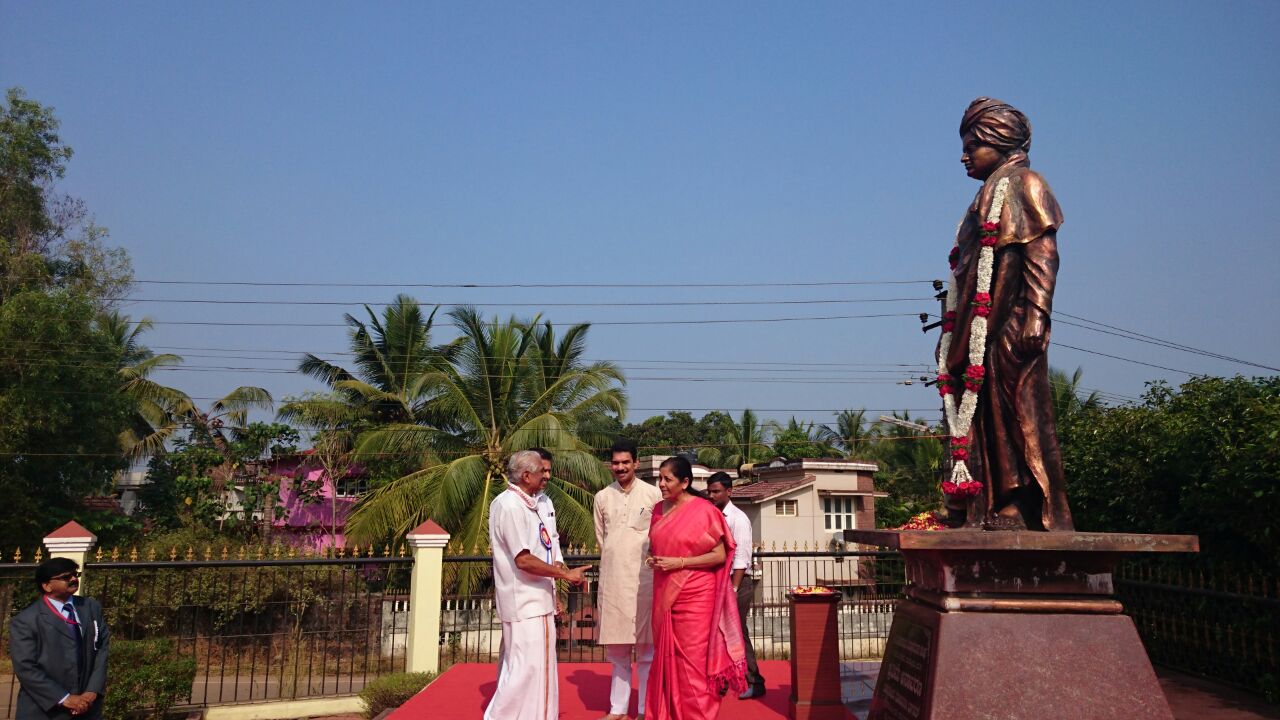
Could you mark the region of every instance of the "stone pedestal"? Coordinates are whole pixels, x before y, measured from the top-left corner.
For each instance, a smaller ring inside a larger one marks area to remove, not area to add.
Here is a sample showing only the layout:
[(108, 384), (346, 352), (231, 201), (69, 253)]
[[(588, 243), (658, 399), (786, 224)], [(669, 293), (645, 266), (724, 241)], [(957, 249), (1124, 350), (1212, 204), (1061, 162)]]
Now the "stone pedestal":
[(821, 594), (801, 594), (789, 593), (791, 646), (791, 694), (789, 704), (789, 720), (852, 720), (852, 715), (844, 708), (841, 698), (841, 690), (837, 607), (840, 597), (837, 593)]
[(868, 720), (979, 718), (1021, 719), (1173, 720), (1135, 627), (1113, 595), (1112, 573), (1125, 554), (1137, 552), (1197, 552), (1198, 540), (1193, 536), (957, 530), (929, 532), (849, 530), (846, 541), (897, 549), (903, 554), (908, 582), (906, 597), (896, 611)]

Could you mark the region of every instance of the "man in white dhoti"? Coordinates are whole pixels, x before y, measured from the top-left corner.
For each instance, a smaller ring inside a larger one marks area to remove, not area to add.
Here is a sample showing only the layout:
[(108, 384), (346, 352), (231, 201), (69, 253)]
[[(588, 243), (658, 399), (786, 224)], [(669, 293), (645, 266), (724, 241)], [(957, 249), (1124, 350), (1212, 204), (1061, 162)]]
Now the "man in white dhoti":
[(765, 695), (765, 682), (759, 670), (748, 628), (748, 611), (754, 595), (754, 579), (751, 573), (753, 536), (750, 520), (744, 512), (731, 502), (733, 480), (726, 472), (716, 472), (709, 477), (707, 483), (707, 496), (723, 513), (735, 541), (735, 551), (731, 567), (731, 584), (736, 596), (747, 664), (746, 680), (748, 687), (738, 698), (745, 699), (757, 698)]
[(606, 656), (613, 666), (610, 693), (610, 711), (602, 720), (626, 720), (631, 691), (632, 657), (634, 651), (638, 680), (638, 717), (644, 717), (646, 687), (653, 656), (651, 613), (653, 596), (652, 570), (643, 563), (648, 547), (648, 533), (653, 507), (663, 499), (656, 486), (635, 479), (637, 448), (633, 441), (621, 440), (612, 446), (610, 468), (616, 481), (595, 495), (593, 512), (596, 533), (601, 552), (598, 592), (598, 644), (606, 646)]
[(484, 720), (558, 720), (558, 680), (556, 672), (555, 578), (582, 585), (588, 565), (570, 570), (563, 566), (551, 502), (538, 499), (550, 478), (549, 466), (544, 473), (541, 456), (535, 451), (514, 452), (508, 463), (508, 488), (491, 503), (489, 510), (489, 532), (492, 551), (496, 603), (502, 626), (502, 651), (496, 691), (485, 711)]

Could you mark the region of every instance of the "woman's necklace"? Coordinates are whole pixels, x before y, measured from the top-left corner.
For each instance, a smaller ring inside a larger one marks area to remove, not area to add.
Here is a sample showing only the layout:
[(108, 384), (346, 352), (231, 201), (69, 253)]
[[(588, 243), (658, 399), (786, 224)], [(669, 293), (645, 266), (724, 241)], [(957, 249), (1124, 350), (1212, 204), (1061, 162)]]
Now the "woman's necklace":
[[(968, 458), (968, 435), (976, 409), (977, 397), (984, 381), (988, 316), (991, 310), (990, 292), (993, 275), (995, 247), (1000, 237), (999, 219), (1007, 194), (1009, 178), (1005, 177), (998, 181), (986, 219), (982, 224), (975, 293), (970, 302), (975, 307), (969, 330), (968, 366), (962, 378), (955, 378), (948, 374), (947, 360), (957, 317), (956, 276), (960, 252), (958, 226), (956, 241), (950, 253), (952, 276), (946, 296), (946, 309), (943, 317), (942, 334), (938, 352), (938, 390), (943, 399), (950, 438), (950, 449), (953, 465), (951, 477), (941, 484), (945, 494), (955, 496), (974, 496), (981, 491), (983, 484), (972, 476), (965, 462)], [(956, 397), (963, 387), (963, 393), (957, 408)]]

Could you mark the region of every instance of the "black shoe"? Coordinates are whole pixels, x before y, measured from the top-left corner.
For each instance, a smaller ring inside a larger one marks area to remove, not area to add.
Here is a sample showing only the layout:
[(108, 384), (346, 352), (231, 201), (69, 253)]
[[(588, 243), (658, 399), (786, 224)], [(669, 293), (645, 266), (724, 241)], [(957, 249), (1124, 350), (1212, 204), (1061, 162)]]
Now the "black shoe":
[(739, 695), (739, 700), (746, 700), (762, 697), (766, 694), (764, 685), (750, 686), (746, 691)]

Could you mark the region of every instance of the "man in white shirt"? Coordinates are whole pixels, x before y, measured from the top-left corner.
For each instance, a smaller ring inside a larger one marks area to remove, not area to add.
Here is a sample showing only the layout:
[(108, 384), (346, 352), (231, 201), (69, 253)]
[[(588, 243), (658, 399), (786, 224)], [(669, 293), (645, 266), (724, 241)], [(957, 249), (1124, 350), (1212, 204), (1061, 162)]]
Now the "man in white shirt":
[(556, 672), (555, 579), (581, 585), (589, 565), (570, 570), (563, 566), (553, 508), (542, 492), (550, 478), (549, 462), (545, 468), (538, 452), (529, 450), (513, 453), (508, 463), (508, 488), (490, 503), (489, 530), (498, 613), (502, 624), (502, 651), (496, 691), (485, 711), (485, 720), (558, 720), (558, 680)]
[(765, 694), (764, 680), (759, 671), (747, 624), (748, 611), (754, 594), (754, 580), (750, 572), (752, 561), (752, 531), (749, 519), (743, 511), (732, 504), (731, 499), (733, 480), (726, 472), (716, 472), (709, 477), (707, 483), (707, 496), (723, 513), (736, 545), (731, 568), (731, 583), (736, 594), (747, 663), (746, 681), (749, 688), (738, 697), (742, 699), (758, 698)]
[(598, 585), (598, 644), (606, 646), (606, 656), (613, 666), (610, 693), (610, 711), (602, 720), (626, 720), (630, 701), (633, 650), (638, 682), (637, 716), (644, 717), (647, 681), (653, 657), (651, 613), (653, 591), (652, 570), (642, 562), (648, 550), (648, 533), (653, 507), (663, 500), (657, 487), (635, 479), (637, 448), (632, 440), (620, 440), (612, 445), (610, 468), (616, 482), (595, 494), (593, 509), (595, 529), (601, 552), (600, 575)]

